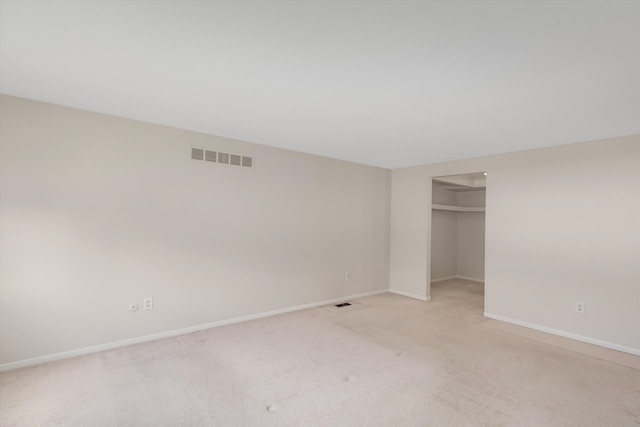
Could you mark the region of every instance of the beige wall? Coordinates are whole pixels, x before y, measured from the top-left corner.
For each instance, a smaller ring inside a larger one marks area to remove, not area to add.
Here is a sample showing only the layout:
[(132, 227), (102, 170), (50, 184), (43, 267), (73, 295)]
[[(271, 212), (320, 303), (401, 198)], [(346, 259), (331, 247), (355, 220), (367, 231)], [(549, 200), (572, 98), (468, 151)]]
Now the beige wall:
[[(391, 259), (390, 288), (425, 299), (429, 294), (428, 282), (429, 270), (431, 211), (429, 205), (432, 177), (481, 171), (487, 171), (485, 267), (485, 313), (496, 318), (635, 353), (640, 355), (640, 223), (639, 219), (640, 205), (640, 135), (510, 154), (394, 170), (392, 174)], [(575, 313), (575, 301), (585, 302), (585, 314)]]
[(458, 274), (458, 212), (438, 210), (432, 210), (432, 229), (431, 237), (432, 241), (431, 262), (431, 271), (430, 278), (434, 281), (456, 277)]
[[(4, 96), (1, 100), (0, 169), (0, 296), (1, 363), (8, 363), (275, 310), (387, 289), (389, 276), (390, 171), (381, 169)], [(189, 159), (190, 145), (255, 156), (255, 168), (251, 170), (200, 163)], [(129, 303), (140, 304), (145, 296), (155, 297), (155, 308), (151, 311), (128, 312)], [(344, 280), (346, 271), (351, 272), (351, 280)]]
[[(485, 213), (481, 212), (457, 212), (457, 276), (482, 281), (484, 280), (485, 225)], [(471, 192), (459, 192), (457, 195), (457, 202), (458, 206), (473, 207), (485, 206), (486, 191), (475, 191)]]
[[(387, 289), (426, 300), (428, 296), (432, 177), (481, 171), (488, 171), (485, 256), (485, 313), (502, 319), (633, 352), (640, 353), (640, 264), (637, 260), (640, 249), (640, 136), (409, 168), (391, 171), (4, 96), (0, 97), (0, 363), (6, 364), (270, 311)], [(255, 156), (255, 169), (246, 170), (194, 162), (188, 159), (190, 144)], [(144, 296), (155, 297), (154, 311), (129, 313), (128, 304), (141, 303)], [(575, 301), (585, 302), (586, 314), (574, 313)]]
[(485, 214), (482, 212), (457, 212), (457, 253), (456, 276), (479, 281), (484, 281), (485, 221)]

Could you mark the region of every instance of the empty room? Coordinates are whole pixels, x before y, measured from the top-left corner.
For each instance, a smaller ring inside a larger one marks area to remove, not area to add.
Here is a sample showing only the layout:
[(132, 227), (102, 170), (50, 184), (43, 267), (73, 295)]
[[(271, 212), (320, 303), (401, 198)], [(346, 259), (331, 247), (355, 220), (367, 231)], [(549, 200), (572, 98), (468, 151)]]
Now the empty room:
[(0, 1), (0, 426), (637, 426), (640, 422), (640, 52), (640, 2), (636, 1), (127, 1)]

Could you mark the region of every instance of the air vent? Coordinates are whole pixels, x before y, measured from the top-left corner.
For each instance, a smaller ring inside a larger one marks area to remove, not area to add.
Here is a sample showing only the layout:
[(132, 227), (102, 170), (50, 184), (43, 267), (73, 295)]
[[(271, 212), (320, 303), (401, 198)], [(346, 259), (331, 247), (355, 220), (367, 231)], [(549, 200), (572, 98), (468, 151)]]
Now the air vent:
[(196, 147), (191, 147), (191, 160), (203, 161), (211, 163), (214, 163), (236, 167), (249, 168), (253, 168), (253, 157), (236, 154), (222, 152)]
[(220, 152), (222, 153), (218, 153), (218, 163), (225, 164), (229, 164), (229, 155), (228, 153), (224, 153)]
[(350, 304), (352, 303), (345, 302), (343, 303), (337, 304), (334, 306), (340, 308), (344, 307), (352, 305)]
[(207, 161), (212, 162), (216, 162), (217, 160), (217, 152), (208, 150), (206, 150), (204, 160)]
[(203, 160), (204, 158), (204, 150), (199, 148), (192, 148), (191, 151), (191, 159), (196, 160)]

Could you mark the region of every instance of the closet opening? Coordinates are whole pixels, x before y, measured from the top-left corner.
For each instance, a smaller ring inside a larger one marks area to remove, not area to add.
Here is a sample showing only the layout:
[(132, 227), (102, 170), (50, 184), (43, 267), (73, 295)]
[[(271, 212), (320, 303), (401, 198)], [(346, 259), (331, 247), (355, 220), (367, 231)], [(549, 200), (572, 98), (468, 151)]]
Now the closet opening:
[(431, 241), (430, 278), (428, 294), (433, 301), (442, 298), (458, 298), (473, 306), (481, 305), (480, 310), (484, 308), (485, 227), (486, 185), (486, 172), (476, 172), (467, 174), (433, 177), (432, 182)]

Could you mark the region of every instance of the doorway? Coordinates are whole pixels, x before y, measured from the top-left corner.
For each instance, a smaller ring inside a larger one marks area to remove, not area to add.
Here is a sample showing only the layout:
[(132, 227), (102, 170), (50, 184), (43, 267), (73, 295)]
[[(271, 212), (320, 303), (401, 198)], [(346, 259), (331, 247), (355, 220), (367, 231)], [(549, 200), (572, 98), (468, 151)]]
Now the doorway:
[(432, 299), (444, 294), (449, 284), (457, 288), (468, 287), (470, 292), (481, 292), (484, 296), (485, 234), (486, 185), (486, 174), (481, 172), (467, 174), (433, 177), (432, 180), (430, 273), (429, 290), (428, 294)]

